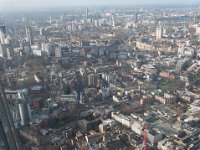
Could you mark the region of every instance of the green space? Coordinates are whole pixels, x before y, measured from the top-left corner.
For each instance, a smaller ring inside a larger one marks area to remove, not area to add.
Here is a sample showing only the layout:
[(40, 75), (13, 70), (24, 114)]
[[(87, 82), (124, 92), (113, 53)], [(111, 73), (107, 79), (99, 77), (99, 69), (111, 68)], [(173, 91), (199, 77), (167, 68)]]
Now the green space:
[(58, 129), (59, 128), (63, 127), (67, 124), (75, 120), (75, 117), (71, 116), (73, 117), (67, 117), (66, 119), (59, 121), (56, 122), (54, 126), (54, 128)]
[(185, 83), (179, 80), (169, 80), (165, 82), (162, 82), (162, 83), (158, 85), (158, 88), (162, 90), (164, 92), (170, 91), (183, 90), (185, 87)]

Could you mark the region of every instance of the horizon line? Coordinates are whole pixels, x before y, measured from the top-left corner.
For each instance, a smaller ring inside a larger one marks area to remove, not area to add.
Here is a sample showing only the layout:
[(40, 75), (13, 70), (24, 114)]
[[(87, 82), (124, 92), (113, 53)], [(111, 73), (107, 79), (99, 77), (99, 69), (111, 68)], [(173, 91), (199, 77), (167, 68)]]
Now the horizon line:
[(62, 9), (59, 11), (64, 11), (64, 9), (79, 8), (79, 9), (82, 8), (107, 8), (105, 7), (111, 8), (109, 7), (118, 8), (128, 8), (126, 7), (133, 8), (158, 8), (159, 6), (162, 7), (171, 8), (176, 7), (196, 7), (196, 8), (200, 7), (200, 4), (195, 3), (193, 4), (182, 4), (176, 3), (178, 4), (129, 4), (131, 5), (125, 4), (111, 4), (91, 5), (80, 5), (62, 6), (49, 7), (31, 8), (33, 9), (27, 8), (15, 8), (17, 9), (10, 8), (11, 10), (8, 9), (4, 10), (0, 10), (0, 12), (4, 13), (21, 12), (32, 12), (37, 10), (38, 11), (56, 11), (54, 10), (58, 11), (58, 9)]

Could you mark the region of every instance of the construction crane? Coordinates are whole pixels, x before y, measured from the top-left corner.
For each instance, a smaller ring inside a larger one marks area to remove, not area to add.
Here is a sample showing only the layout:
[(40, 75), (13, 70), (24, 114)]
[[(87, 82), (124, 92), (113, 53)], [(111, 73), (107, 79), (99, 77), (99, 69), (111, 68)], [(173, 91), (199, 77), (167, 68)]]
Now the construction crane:
[(148, 124), (146, 122), (145, 126), (144, 135), (144, 143), (143, 141), (144, 146), (144, 150), (146, 150), (147, 147), (146, 143), (147, 145), (147, 141), (148, 131)]
[(89, 142), (87, 135), (85, 137), (88, 147), (88, 150), (93, 150), (90, 143)]

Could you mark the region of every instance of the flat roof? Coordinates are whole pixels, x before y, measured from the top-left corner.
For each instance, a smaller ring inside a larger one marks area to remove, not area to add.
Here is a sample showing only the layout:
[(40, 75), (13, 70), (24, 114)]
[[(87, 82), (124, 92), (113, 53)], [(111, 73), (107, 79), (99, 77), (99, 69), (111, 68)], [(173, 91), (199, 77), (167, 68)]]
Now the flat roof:
[(38, 91), (42, 89), (44, 87), (40, 86), (33, 86), (31, 89), (31, 90), (36, 91)]

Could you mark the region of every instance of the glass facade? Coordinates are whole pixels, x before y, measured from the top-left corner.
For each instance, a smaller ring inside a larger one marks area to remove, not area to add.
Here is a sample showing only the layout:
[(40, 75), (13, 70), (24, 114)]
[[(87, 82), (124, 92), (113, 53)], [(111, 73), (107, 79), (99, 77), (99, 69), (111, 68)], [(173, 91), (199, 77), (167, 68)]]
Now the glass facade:
[(4, 91), (1, 86), (0, 88), (0, 150), (18, 150), (19, 148), (18, 146), (17, 135), (16, 135), (14, 126), (10, 112), (9, 107), (7, 103)]

